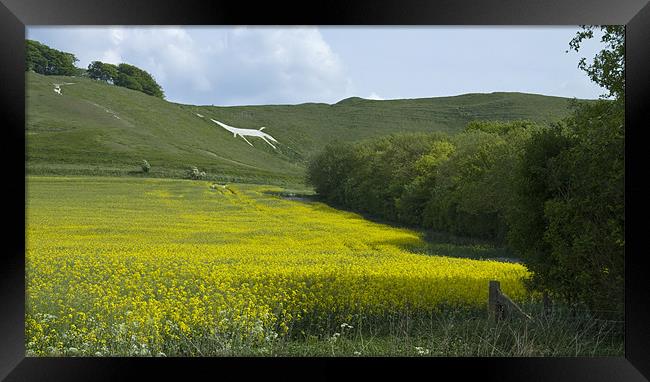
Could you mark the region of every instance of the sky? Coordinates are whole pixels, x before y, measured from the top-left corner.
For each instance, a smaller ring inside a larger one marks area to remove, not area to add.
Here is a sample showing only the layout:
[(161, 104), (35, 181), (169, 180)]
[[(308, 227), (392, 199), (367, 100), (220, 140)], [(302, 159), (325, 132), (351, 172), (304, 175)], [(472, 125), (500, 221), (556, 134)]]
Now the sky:
[(237, 26), (203, 27), (166, 26), (162, 27), (102, 26), (81, 27), (61, 26), (27, 26), (27, 37), (56, 49), (72, 53), (79, 59), (77, 66), (86, 68), (94, 60), (116, 64), (123, 62), (137, 66), (149, 72), (162, 87), (168, 100), (185, 104), (230, 106), (234, 105), (295, 104), (310, 102), (334, 103), (352, 96), (373, 99), (420, 98), (503, 91), (532, 93), (583, 99), (596, 99), (606, 91), (590, 81), (577, 66), (581, 57), (592, 58), (601, 47), (598, 37), (586, 42), (580, 52), (568, 51), (569, 42), (579, 28), (574, 26), (510, 27), (314, 27), (253, 27)]

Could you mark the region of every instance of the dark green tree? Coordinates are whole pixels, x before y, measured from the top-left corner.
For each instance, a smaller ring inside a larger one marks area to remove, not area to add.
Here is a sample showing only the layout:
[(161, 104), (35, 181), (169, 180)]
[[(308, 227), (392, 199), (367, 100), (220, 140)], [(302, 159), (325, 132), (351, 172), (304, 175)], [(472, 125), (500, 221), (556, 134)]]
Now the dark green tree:
[(549, 223), (549, 218), (545, 213), (546, 202), (560, 196), (563, 191), (562, 186), (557, 183), (554, 172), (557, 167), (558, 158), (573, 144), (563, 124), (555, 124), (550, 127), (534, 131), (530, 139), (524, 143), (522, 157), (517, 169), (517, 175), (514, 179), (515, 198), (513, 202), (514, 206), (510, 211), (508, 218), (509, 227), (508, 236), (509, 242), (519, 255), (526, 259), (528, 266), (534, 273), (530, 286), (535, 289), (551, 291), (557, 291), (557, 286), (566, 275), (561, 268), (557, 259), (552, 256), (552, 250), (545, 237)]
[(317, 193), (330, 202), (339, 204), (343, 204), (345, 200), (344, 185), (352, 170), (356, 162), (356, 157), (354, 148), (351, 144), (334, 141), (326, 146), (322, 152), (312, 158), (308, 165), (306, 175), (306, 181), (314, 187)]
[(89, 77), (93, 79), (99, 80), (110, 83), (114, 83), (117, 78), (119, 73), (116, 65), (105, 63), (98, 61), (94, 61), (89, 64), (87, 72)]
[(37, 73), (45, 75), (58, 75), (75, 76), (80, 74), (79, 69), (74, 65), (78, 60), (73, 54), (56, 50), (49, 47), (37, 41), (31, 40), (26, 40), (26, 70), (32, 70)]
[(161, 87), (156, 82), (150, 74), (140, 68), (124, 63), (120, 63), (117, 68), (119, 74), (114, 82), (116, 86), (121, 86), (140, 91), (146, 94), (161, 98), (164, 98), (164, 93)]
[(587, 103), (575, 103), (573, 113), (560, 127), (535, 134), (526, 148), (520, 171), (517, 213), (513, 214), (510, 235), (511, 242), (529, 262), (529, 266), (533, 273), (532, 286), (548, 291), (573, 304), (583, 304), (596, 315), (621, 317), (623, 313), (624, 281), (624, 140), (625, 134), (624, 119), (624, 27), (620, 26), (584, 27), (570, 43), (570, 48), (578, 51), (583, 40), (593, 37), (593, 31), (599, 28), (603, 34), (601, 41), (606, 44), (589, 65), (584, 57), (578, 65), (593, 81), (607, 89), (609, 98)]
[(440, 177), (440, 168), (442, 164), (448, 160), (455, 150), (455, 146), (447, 139), (442, 138), (433, 142), (428, 152), (421, 156), (413, 162), (413, 169), (414, 173), (412, 178), (408, 180), (401, 194), (396, 201), (396, 206), (398, 214), (398, 219), (406, 224), (423, 226), (426, 224), (424, 220), (424, 213), (427, 203), (433, 198), (433, 194)]
[(115, 85), (142, 92), (143, 90), (142, 86), (139, 81), (135, 78), (124, 73), (120, 72), (114, 82)]

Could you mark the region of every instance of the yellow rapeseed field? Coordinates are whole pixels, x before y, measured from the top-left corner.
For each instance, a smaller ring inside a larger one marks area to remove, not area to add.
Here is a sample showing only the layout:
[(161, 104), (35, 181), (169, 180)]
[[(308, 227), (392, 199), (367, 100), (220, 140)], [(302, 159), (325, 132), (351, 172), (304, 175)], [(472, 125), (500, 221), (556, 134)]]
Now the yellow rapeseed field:
[(426, 311), (456, 307), (480, 309), (486, 305), (488, 279), (500, 279), (503, 290), (516, 300), (527, 298), (521, 281), (529, 275), (524, 265), (434, 256), (421, 253), (425, 244), (416, 232), (370, 222), (355, 214), (336, 210), (323, 204), (292, 201), (267, 194), (272, 186), (236, 185), (212, 187), (208, 181), (74, 177), (29, 177), (27, 185), (26, 268), (26, 343), (28, 355), (211, 355), (240, 343), (263, 344), (286, 336), (306, 321), (330, 320), (338, 323), (399, 310)]

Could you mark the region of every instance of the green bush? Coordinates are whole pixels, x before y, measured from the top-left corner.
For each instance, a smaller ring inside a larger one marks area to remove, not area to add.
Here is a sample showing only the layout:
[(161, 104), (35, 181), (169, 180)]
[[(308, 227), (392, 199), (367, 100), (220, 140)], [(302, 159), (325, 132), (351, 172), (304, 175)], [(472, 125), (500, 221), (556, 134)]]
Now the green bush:
[[(543, 127), (524, 121), (471, 121), (461, 134), (451, 137), (429, 134), (394, 135), (352, 145), (329, 146), (308, 165), (308, 180), (325, 200), (396, 222), (414, 225), (459, 236), (477, 237), (508, 245), (525, 260), (533, 275), (529, 287), (549, 292), (557, 298), (575, 305), (584, 305), (597, 315), (621, 315), (623, 311), (624, 281), (624, 135), (624, 26), (604, 26), (602, 41), (606, 46), (589, 66), (583, 58), (579, 65), (593, 81), (605, 87), (614, 99), (591, 102), (574, 102), (572, 115), (559, 123)], [(578, 50), (582, 41), (593, 36), (592, 27), (586, 25), (570, 43), (571, 49)]]
[(37, 41), (31, 40), (26, 40), (26, 71), (31, 70), (37, 73), (45, 75), (58, 75), (75, 76), (80, 74), (79, 69), (74, 65), (78, 60), (73, 54), (53, 49)]
[(188, 177), (191, 179), (197, 180), (206, 179), (207, 175), (205, 171), (201, 171), (196, 167), (192, 167), (188, 172)]
[(141, 165), (143, 173), (148, 173), (150, 171), (151, 167), (147, 160), (144, 160), (144, 158)]

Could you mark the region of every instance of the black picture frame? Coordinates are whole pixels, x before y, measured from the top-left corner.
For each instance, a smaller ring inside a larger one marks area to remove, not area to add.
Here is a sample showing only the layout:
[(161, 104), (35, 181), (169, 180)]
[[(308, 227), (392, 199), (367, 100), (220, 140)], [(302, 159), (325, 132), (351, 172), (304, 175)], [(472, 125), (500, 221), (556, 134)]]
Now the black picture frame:
[[(199, 374), (224, 380), (259, 378), (309, 380), (399, 378), (410, 376), (429, 379), (443, 378), (512, 381), (642, 381), (650, 379), (650, 322), (647, 268), (643, 267), (644, 213), (647, 205), (643, 177), (642, 145), (650, 111), (650, 7), (647, 0), (474, 0), (423, 1), (419, 0), (367, 1), (338, 0), (301, 2), (262, 2), (258, 4), (232, 1), (160, 0), (101, 1), (79, 0), (0, 0), (0, 94), (2, 101), (0, 111), (2, 167), (4, 228), (0, 272), (0, 377), (10, 381), (39, 380), (117, 380), (165, 377), (187, 380)], [(26, 358), (24, 340), (25, 284), (25, 210), (19, 202), (25, 195), (25, 169), (23, 162), (25, 151), (25, 59), (25, 25), (216, 25), (554, 25), (611, 24), (626, 25), (626, 265), (626, 293), (625, 356), (594, 358), (333, 358)]]

